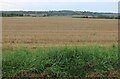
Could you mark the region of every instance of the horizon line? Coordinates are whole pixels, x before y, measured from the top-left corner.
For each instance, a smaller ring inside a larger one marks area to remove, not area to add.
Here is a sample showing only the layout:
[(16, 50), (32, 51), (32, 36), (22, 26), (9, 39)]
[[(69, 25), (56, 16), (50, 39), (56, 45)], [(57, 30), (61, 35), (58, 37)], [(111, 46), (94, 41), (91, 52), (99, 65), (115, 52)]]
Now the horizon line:
[(107, 11), (109, 12), (100, 11), (96, 11), (84, 10), (0, 10), (3, 11), (9, 11), (7, 12), (12, 11), (44, 11), (42, 12), (47, 11), (76, 11), (87, 12), (100, 13), (120, 13), (118, 12), (111, 12)]

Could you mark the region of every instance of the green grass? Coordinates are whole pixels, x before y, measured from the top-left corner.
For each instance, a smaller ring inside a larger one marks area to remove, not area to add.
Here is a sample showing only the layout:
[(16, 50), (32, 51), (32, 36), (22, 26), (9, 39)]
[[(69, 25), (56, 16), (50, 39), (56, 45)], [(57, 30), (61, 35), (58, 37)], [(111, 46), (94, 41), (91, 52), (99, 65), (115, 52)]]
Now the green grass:
[(16, 50), (12, 51), (3, 51), (3, 64), (2, 62), (3, 68), (3, 76), (7, 77), (10, 76), (14, 77), (15, 76), (21, 76), (22, 72), (23, 74), (26, 72), (31, 74), (36, 73), (34, 74), (39, 74), (39, 76), (44, 75), (42, 76), (57, 77), (76, 77), (74, 76), (84, 77), (88, 76), (92, 73), (97, 73), (102, 76), (106, 75), (107, 72), (116, 70), (118, 67), (118, 50), (117, 46), (114, 45), (110, 47), (91, 46), (79, 47), (81, 46), (73, 46), (57, 47), (43, 48), (39, 48), (33, 51), (28, 48), (20, 48)]

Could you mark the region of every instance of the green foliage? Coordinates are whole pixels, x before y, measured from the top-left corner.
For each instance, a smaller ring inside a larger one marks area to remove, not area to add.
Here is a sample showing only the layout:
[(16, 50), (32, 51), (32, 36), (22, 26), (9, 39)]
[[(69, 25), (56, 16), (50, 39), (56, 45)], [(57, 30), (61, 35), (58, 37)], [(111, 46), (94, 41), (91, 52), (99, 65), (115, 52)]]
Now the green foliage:
[(109, 71), (117, 69), (118, 65), (118, 61), (117, 52), (118, 54), (117, 46), (107, 47), (91, 46), (84, 47), (74, 46), (70, 47), (66, 46), (67, 47), (58, 47), (44, 48), (40, 48), (35, 51), (31, 51), (30, 49), (26, 48), (21, 48), (14, 51), (9, 51), (3, 52), (3, 76), (14, 76), (18, 74), (23, 71), (30, 71), (28, 72), (35, 71), (39, 71), (39, 73), (46, 72), (47, 76), (54, 77), (76, 77), (74, 76), (83, 77), (88, 76), (90, 73), (95, 72), (102, 74)]

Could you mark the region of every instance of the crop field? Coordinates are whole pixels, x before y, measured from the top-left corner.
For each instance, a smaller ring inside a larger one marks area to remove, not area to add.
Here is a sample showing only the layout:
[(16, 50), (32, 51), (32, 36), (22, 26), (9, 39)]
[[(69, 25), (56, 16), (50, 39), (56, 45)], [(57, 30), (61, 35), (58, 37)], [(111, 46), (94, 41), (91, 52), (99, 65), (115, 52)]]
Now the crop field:
[(2, 59), (3, 71), (3, 77), (118, 77), (120, 76), (120, 72), (118, 58), (118, 21), (117, 19), (101, 19), (79, 18), (73, 18), (70, 16), (54, 16), (50, 17), (3, 17), (2, 20), (2, 47), (3, 51), (2, 53), (3, 61)]
[(25, 46), (35, 48), (39, 46), (45, 47), (47, 46), (51, 46), (67, 44), (77, 45), (93, 44), (106, 45), (110, 45), (114, 43), (117, 43), (118, 37), (118, 21), (113, 19), (84, 19), (80, 18), (64, 17), (59, 17), (55, 16), (57, 17), (3, 17), (3, 38), (3, 49), (5, 49), (20, 46)]

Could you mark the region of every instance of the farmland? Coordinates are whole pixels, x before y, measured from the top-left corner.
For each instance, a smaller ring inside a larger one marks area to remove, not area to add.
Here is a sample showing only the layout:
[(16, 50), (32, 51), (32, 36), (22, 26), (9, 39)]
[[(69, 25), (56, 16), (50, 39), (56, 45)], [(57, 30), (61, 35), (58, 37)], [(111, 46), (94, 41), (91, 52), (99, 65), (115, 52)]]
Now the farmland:
[(57, 17), (4, 17), (3, 20), (3, 41), (3, 49), (11, 48), (19, 46), (25, 46), (29, 47), (34, 48), (41, 46), (44, 47), (49, 46), (53, 46), (58, 45), (56, 46), (63, 45), (67, 44), (66, 45), (70, 44), (78, 45), (93, 44), (106, 45), (110, 45), (114, 43), (116, 44), (117, 43), (118, 35), (118, 31), (117, 20), (111, 19), (84, 19), (80, 18), (64, 17), (59, 17), (55, 16)]
[(120, 75), (120, 70), (118, 67), (118, 49), (117, 45), (118, 39), (118, 20), (116, 19), (101, 19), (79, 18), (73, 18), (70, 16), (50, 16), (48, 17), (3, 17), (2, 33), (3, 57), (3, 76), (6, 77), (10, 77), (8, 76), (14, 77), (18, 76), (23, 77), (55, 77), (116, 77)]

